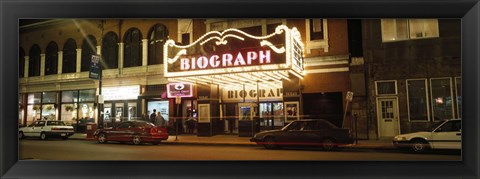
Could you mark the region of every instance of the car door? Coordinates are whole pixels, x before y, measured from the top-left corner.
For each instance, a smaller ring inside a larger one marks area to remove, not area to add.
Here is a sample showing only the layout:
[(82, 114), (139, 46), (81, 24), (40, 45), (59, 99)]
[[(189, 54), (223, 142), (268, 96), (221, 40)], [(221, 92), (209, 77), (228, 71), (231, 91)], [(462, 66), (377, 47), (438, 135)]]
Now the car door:
[(36, 124), (35, 124), (31, 134), (33, 135), (31, 136), (40, 137), (41, 131), (42, 133), (44, 126), (45, 128), (46, 121), (37, 121)]
[(34, 136), (33, 132), (36, 124), (38, 121), (36, 121), (32, 123), (26, 127), (22, 129), (24, 134), (24, 136)]
[(287, 130), (283, 131), (277, 135), (275, 136), (276, 140), (279, 144), (288, 145), (299, 145), (300, 141), (299, 140), (301, 134), (302, 122), (300, 121), (294, 121), (288, 126)]
[(117, 140), (122, 141), (128, 141), (130, 140), (133, 133), (133, 130), (132, 130), (134, 126), (132, 122), (126, 122), (120, 125), (116, 128), (116, 136)]
[(432, 132), (432, 147), (436, 149), (461, 149), (461, 121), (459, 120), (453, 120), (451, 121), (445, 122), (443, 125), (439, 126), (436, 130)]

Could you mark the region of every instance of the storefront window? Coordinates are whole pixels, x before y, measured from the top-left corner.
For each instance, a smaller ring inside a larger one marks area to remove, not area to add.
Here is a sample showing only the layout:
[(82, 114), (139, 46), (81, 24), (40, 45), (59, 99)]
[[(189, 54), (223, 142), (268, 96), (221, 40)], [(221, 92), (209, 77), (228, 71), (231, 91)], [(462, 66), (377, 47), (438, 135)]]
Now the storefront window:
[(42, 105), (42, 112), (41, 110), (42, 115), (42, 119), (51, 120), (56, 120), (56, 109), (54, 104), (46, 104)]
[(37, 104), (34, 105), (30, 104), (27, 107), (27, 121), (26, 125), (30, 124), (35, 121), (38, 120), (40, 120), (41, 109), (41, 105)]
[(95, 96), (96, 94), (95, 89), (90, 89), (92, 90), (80, 90), (80, 97), (79, 101), (82, 102), (94, 102), (95, 100)]
[(24, 111), (23, 96), (24, 96), (23, 94), (19, 94), (18, 105), (19, 103), (19, 108), (18, 113), (19, 111), (18, 119), (18, 123), (19, 125), (23, 125), (23, 121), (24, 117), (23, 118)]
[(63, 91), (62, 94), (62, 103), (73, 103), (78, 102), (78, 91)]
[(169, 112), (169, 101), (149, 101), (148, 104), (147, 113), (148, 117), (153, 111), (154, 108), (156, 111), (161, 113), (162, 117), (165, 117), (163, 118), (167, 121), (169, 120), (168, 116), (169, 116), (168, 110)]
[(456, 87), (456, 92), (457, 108), (457, 112), (458, 118), (461, 118), (462, 116), (462, 93), (461, 88), (462, 90), (461, 85), (461, 79), (462, 78), (458, 77), (456, 79), (455, 77)]
[(41, 102), (41, 93), (30, 93), (32, 94), (28, 94), (28, 99), (27, 103), (30, 104), (40, 104)]
[(112, 113), (112, 104), (110, 103), (106, 104), (104, 104), (104, 122), (113, 122), (111, 121)]
[(422, 80), (407, 80), (408, 105), (409, 113), (409, 119), (412, 120), (417, 120), (428, 121), (427, 102), (426, 80), (424, 79)]
[(77, 117), (77, 104), (75, 103), (71, 103), (73, 104), (62, 104), (61, 120), (65, 122), (67, 125), (71, 125), (76, 123)]
[(449, 119), (453, 118), (453, 110), (452, 112), (453, 103), (452, 99), (451, 80), (450, 78), (445, 78), (443, 79), (431, 79), (431, 100), (433, 112), (433, 120), (436, 121), (445, 119)]
[(56, 103), (56, 99), (57, 93), (55, 92), (43, 92), (42, 101), (42, 103)]
[(136, 116), (137, 107), (136, 103), (128, 103), (128, 120), (135, 120), (137, 116), (137, 114)]
[(284, 113), (284, 107), (282, 102), (277, 102), (279, 103), (273, 103), (273, 110), (274, 122), (274, 126), (284, 126), (284, 118), (285, 120)]
[(79, 119), (87, 119), (90, 121), (88, 122), (93, 122), (94, 114), (94, 104), (92, 103), (80, 103), (79, 106), (79, 115), (78, 113)]

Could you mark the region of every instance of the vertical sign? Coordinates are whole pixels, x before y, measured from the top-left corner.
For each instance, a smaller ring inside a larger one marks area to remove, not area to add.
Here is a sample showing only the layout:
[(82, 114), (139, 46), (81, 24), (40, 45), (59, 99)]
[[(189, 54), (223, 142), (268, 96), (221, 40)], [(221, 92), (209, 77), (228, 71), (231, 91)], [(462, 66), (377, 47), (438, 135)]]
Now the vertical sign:
[(100, 60), (100, 56), (98, 55), (92, 55), (89, 71), (89, 78), (94, 79), (100, 79), (102, 71), (101, 68)]

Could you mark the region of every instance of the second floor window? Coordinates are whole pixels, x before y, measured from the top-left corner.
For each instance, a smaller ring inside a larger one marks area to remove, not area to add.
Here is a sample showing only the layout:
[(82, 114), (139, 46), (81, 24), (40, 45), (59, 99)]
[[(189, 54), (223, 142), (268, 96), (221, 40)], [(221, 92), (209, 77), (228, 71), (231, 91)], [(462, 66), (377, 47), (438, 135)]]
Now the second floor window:
[(84, 39), (82, 43), (82, 49), (81, 66), (81, 70), (82, 72), (87, 71), (89, 71), (90, 64), (91, 58), (92, 55), (96, 54), (96, 48), (97, 42), (94, 36), (90, 35), (88, 35), (87, 38)]
[(381, 19), (382, 42), (389, 42), (405, 40), (414, 39), (428, 38), (439, 37), (438, 23), (437, 19)]
[(324, 39), (323, 28), (323, 20), (321, 19), (310, 19), (310, 40), (322, 40)]
[(72, 73), (76, 72), (76, 58), (77, 54), (76, 49), (77, 48), (75, 40), (74, 40), (70, 38), (66, 42), (63, 49), (63, 56), (62, 73)]
[(29, 77), (36, 76), (40, 76), (40, 60), (41, 62), (40, 56), (41, 50), (39, 46), (35, 44), (35, 45), (32, 46), (29, 53), (29, 66), (28, 64)]
[(102, 63), (102, 69), (111, 69), (118, 68), (118, 36), (113, 32), (108, 32), (104, 37), (102, 43), (102, 51), (101, 49), (102, 57), (104, 63)]
[(124, 39), (125, 41), (124, 62), (124, 67), (128, 67), (141, 66), (142, 64), (142, 37), (141, 33), (138, 29), (134, 28), (132, 28), (126, 32)]
[(168, 37), (168, 31), (166, 26), (161, 24), (156, 24), (150, 31), (148, 38), (148, 65), (158, 64), (162, 64), (163, 62), (163, 45), (166, 41)]
[(56, 74), (59, 72), (57, 71), (58, 65), (58, 47), (56, 43), (54, 42), (50, 42), (47, 47), (46, 51), (45, 60), (45, 75), (49, 75)]
[(25, 69), (25, 51), (20, 46), (19, 51), (19, 77), (22, 78), (24, 77)]

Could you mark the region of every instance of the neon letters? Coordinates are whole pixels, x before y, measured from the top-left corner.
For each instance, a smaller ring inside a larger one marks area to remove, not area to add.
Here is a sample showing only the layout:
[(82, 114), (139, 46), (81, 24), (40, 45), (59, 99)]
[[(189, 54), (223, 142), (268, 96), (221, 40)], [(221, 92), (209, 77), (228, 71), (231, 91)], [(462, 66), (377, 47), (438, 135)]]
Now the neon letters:
[(271, 54), (270, 50), (261, 50), (257, 51), (239, 52), (235, 54), (226, 53), (219, 55), (203, 56), (187, 58), (180, 58), (180, 70), (184, 71), (198, 69), (203, 69), (222, 68), (227, 67), (246, 66), (262, 64), (270, 64), (272, 61)]

